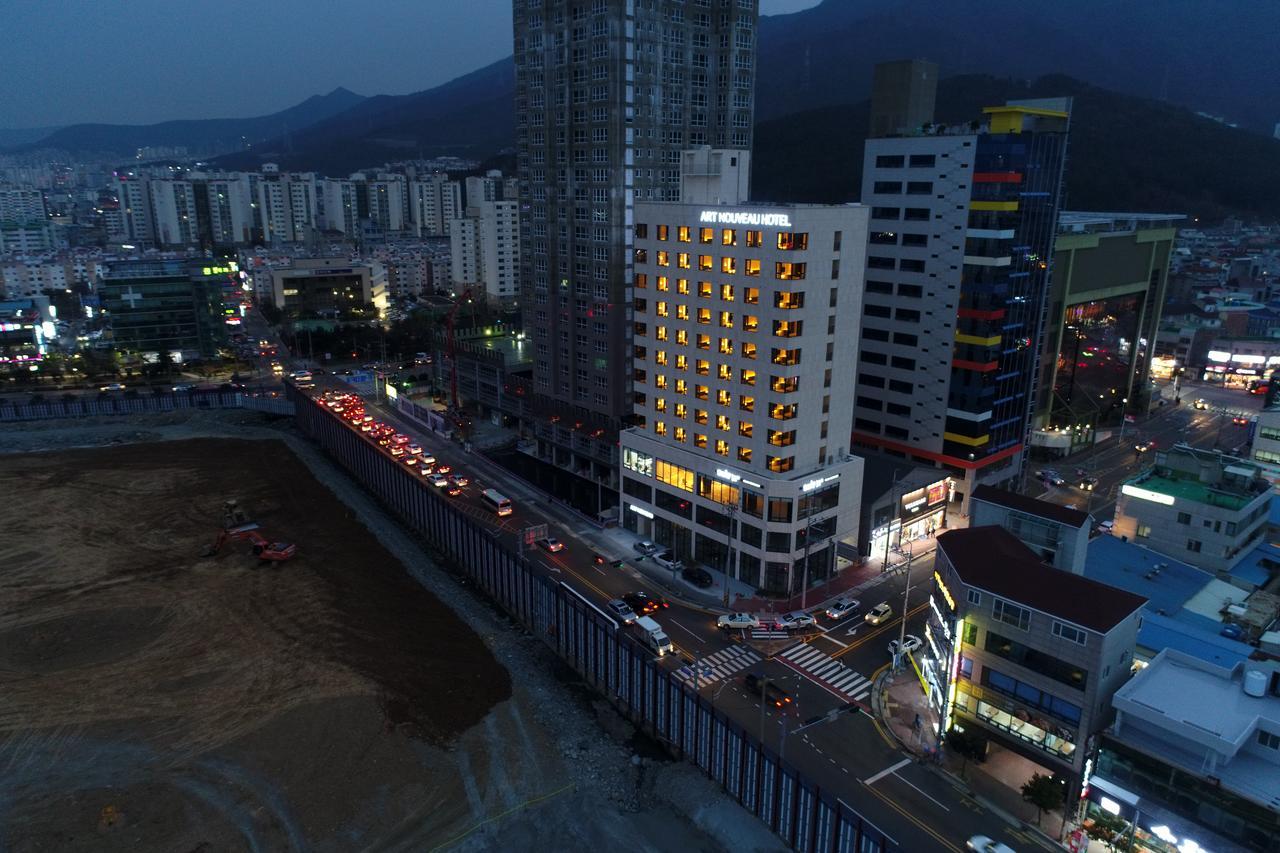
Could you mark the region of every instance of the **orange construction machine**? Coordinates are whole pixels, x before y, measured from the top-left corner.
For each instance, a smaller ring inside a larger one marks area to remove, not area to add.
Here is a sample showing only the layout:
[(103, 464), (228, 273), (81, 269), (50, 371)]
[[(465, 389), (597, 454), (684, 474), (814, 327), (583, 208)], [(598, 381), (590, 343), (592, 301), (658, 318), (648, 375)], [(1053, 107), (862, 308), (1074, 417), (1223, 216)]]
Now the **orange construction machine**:
[(260, 561), (278, 563), (291, 559), (296, 553), (296, 544), (281, 542), (272, 542), (258, 532), (259, 525), (247, 520), (246, 514), (238, 506), (235, 500), (224, 503), (224, 525), (214, 543), (206, 549), (202, 556), (215, 556), (227, 542), (234, 540), (248, 540), (251, 544), (252, 552)]

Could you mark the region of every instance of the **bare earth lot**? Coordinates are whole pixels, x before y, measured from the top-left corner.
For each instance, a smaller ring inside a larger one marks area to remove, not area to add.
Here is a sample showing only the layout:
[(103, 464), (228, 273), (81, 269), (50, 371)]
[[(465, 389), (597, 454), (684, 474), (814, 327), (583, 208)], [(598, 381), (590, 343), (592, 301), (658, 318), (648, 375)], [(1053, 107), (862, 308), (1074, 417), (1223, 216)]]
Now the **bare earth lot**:
[[(634, 757), (629, 726), (556, 682), (543, 652), (434, 570), (399, 529), (385, 528), (385, 549), (364, 525), (379, 522), (376, 508), (321, 460), (301, 461), (289, 447), (308, 450), (272, 421), (202, 415), (170, 422), (36, 425), (0, 430), (0, 749), (0, 851), (383, 851), (524, 849), (715, 850), (729, 838), (737, 849), (774, 848), (777, 840), (690, 768)], [(230, 543), (217, 558), (198, 556), (217, 532), (222, 501), (237, 497), (269, 537), (298, 543), (298, 557), (278, 568), (260, 568), (244, 543)], [(436, 596), (443, 595), (484, 633), (483, 639)], [(255, 434), (260, 440), (186, 437), (202, 434)], [(60, 448), (124, 441), (151, 442), (69, 450)], [(290, 442), (260, 439), (276, 430)], [(433, 591), (413, 580), (402, 559)]]

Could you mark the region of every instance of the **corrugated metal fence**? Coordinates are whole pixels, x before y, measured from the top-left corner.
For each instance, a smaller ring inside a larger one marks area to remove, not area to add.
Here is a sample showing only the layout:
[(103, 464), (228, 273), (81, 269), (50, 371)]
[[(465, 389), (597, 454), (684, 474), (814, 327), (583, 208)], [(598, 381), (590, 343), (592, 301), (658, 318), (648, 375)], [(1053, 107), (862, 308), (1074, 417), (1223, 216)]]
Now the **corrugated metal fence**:
[(388, 509), (444, 553), (459, 571), (549, 646), (619, 710), (678, 757), (692, 761), (795, 850), (828, 853), (897, 853), (896, 845), (848, 806), (788, 765), (758, 739), (660, 666), (647, 650), (606, 615), (564, 583), (531, 571), (526, 558), (495, 541), (489, 530), (462, 513), (412, 471), (395, 463), (317, 404), (290, 387), (299, 427), (370, 490)]
[(36, 403), (17, 404), (7, 401), (0, 401), (0, 422), (9, 422), (139, 414), (150, 414), (190, 409), (243, 408), (283, 415), (294, 415), (294, 404), (286, 397), (257, 396), (240, 392), (209, 391), (153, 395), (96, 397), (81, 397)]

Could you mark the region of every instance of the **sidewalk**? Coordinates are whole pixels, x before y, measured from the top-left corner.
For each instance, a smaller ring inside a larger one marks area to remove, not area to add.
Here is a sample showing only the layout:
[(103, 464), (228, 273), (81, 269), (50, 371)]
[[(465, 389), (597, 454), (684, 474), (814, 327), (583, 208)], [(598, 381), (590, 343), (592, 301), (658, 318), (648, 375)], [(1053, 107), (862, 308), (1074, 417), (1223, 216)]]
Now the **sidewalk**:
[[(873, 712), (904, 750), (928, 764), (933, 771), (941, 774), (961, 792), (986, 807), (1009, 823), (1038, 834), (1048, 843), (1059, 847), (1058, 838), (1063, 829), (1064, 815), (1058, 811), (1044, 813), (1037, 826), (1035, 807), (1022, 800), (1020, 790), (1002, 779), (1008, 769), (997, 755), (989, 763), (966, 762), (949, 754), (945, 746), (937, 753), (935, 741), (939, 714), (928, 702), (913, 668), (909, 665), (895, 674), (887, 667), (877, 674), (871, 698)], [(1073, 828), (1073, 823), (1067, 822), (1067, 832)]]

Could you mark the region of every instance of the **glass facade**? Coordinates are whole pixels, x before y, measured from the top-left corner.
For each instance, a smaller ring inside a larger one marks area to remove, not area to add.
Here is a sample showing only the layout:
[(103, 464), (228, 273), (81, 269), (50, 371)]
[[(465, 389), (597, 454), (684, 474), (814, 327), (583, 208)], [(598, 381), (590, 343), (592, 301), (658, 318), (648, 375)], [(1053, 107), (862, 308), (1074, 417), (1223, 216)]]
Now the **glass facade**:
[(1110, 425), (1119, 425), (1125, 398), (1131, 386), (1136, 368), (1146, 363), (1148, 356), (1138, 326), (1144, 295), (1131, 294), (1106, 300), (1093, 301), (1067, 306), (1062, 343), (1057, 359), (1050, 419), (1051, 424), (1092, 423)]

